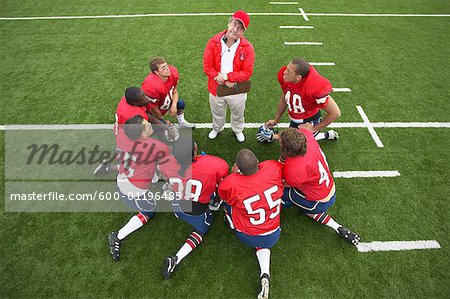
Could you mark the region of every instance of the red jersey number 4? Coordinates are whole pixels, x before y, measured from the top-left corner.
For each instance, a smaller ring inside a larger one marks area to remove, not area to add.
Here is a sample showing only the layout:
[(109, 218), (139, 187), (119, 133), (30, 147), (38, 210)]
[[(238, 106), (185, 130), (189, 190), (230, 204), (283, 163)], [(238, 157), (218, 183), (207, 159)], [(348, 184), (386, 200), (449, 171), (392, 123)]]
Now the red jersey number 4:
[[(251, 224), (256, 225), (260, 225), (266, 222), (266, 210), (263, 208), (259, 208), (254, 210), (251, 204), (262, 200), (259, 194), (256, 195), (251, 197), (244, 200), (243, 203), (249, 215), (258, 215), (258, 217), (250, 217)], [(281, 198), (274, 200), (272, 197), (273, 194), (278, 191), (278, 187), (276, 185), (264, 191), (264, 197), (270, 210), (276, 207), (276, 210), (269, 215), (269, 218), (272, 219), (279, 215), (280, 211), (281, 202)]]

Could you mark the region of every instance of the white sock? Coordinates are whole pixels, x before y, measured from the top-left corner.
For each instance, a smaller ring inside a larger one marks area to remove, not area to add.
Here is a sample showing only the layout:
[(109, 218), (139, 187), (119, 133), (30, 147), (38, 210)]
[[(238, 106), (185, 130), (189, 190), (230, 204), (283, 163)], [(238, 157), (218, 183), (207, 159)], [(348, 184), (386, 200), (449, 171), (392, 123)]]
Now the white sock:
[(176, 254), (177, 258), (177, 264), (181, 262), (182, 258), (183, 259), (193, 250), (191, 246), (186, 243), (185, 243)]
[(338, 228), (342, 226), (336, 222), (333, 218), (331, 218), (326, 225), (332, 228), (338, 233)]
[(184, 113), (182, 113), (178, 115), (177, 113), (177, 120), (179, 124), (181, 124), (185, 122), (186, 122), (184, 118)]
[(270, 249), (266, 248), (263, 248), (258, 250), (257, 249), (256, 253), (258, 260), (260, 268), (261, 273), (260, 276), (261, 276), (265, 273), (269, 274), (270, 276), (270, 256), (271, 252)]
[(144, 223), (141, 220), (136, 214), (135, 216), (131, 217), (131, 218), (119, 231), (117, 237), (121, 240), (136, 230), (143, 226)]

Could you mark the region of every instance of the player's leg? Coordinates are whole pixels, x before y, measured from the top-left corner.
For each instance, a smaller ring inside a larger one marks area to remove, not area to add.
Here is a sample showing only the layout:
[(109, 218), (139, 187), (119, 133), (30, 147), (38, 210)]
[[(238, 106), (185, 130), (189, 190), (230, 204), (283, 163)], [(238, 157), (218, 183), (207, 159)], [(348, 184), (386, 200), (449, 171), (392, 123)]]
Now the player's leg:
[(209, 139), (215, 139), (220, 132), (223, 131), (225, 123), (226, 113), (226, 108), (227, 106), (225, 101), (222, 97), (218, 97), (214, 96), (211, 94), (209, 94), (209, 98), (211, 111), (213, 118), (213, 130), (208, 134)]
[(156, 215), (154, 212), (139, 212), (139, 213), (131, 217), (127, 223), (117, 232), (112, 232), (108, 237), (111, 255), (114, 261), (120, 261), (120, 247), (122, 242), (127, 236), (135, 231), (140, 228)]
[(184, 115), (184, 110), (186, 106), (186, 104), (184, 100), (180, 98), (177, 103), (177, 119), (180, 128), (188, 128), (195, 129), (195, 125), (185, 120)]
[(231, 116), (231, 127), (236, 136), (236, 137), (239, 142), (245, 142), (245, 137), (243, 133), (244, 125), (245, 122), (244, 117), (245, 105), (247, 98), (247, 93), (242, 93), (244, 94), (239, 94), (227, 96), (227, 103), (230, 108)]
[[(163, 272), (163, 277), (166, 279), (170, 278), (171, 273), (174, 271), (176, 266), (188, 255), (196, 248), (200, 245), (203, 240), (204, 236), (209, 232), (210, 226), (212, 222), (212, 214), (209, 210), (201, 215), (191, 215), (184, 213), (181, 210), (175, 213), (176, 217), (185, 221), (193, 226), (194, 228), (181, 247), (178, 251), (175, 256), (166, 257), (164, 261)], [(175, 211), (179, 208), (174, 207)]]

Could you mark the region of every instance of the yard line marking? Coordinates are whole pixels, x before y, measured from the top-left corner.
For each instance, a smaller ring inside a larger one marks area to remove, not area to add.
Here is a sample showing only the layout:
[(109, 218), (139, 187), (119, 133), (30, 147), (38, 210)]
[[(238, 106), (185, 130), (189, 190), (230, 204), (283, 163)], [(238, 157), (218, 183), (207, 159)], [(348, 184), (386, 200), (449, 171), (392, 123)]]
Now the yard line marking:
[(341, 16), (345, 17), (349, 16), (358, 17), (450, 17), (450, 14), (372, 14), (352, 13), (308, 13), (308, 15), (313, 16)]
[(364, 122), (367, 126), (367, 128), (373, 139), (378, 147), (384, 147), (384, 146), (376, 132), (373, 127), (364, 111), (361, 106), (356, 106), (356, 107)]
[(320, 46), (324, 44), (320, 42), (319, 42), (284, 42), (285, 45), (318, 45)]
[(342, 171), (344, 172), (338, 171), (334, 171), (333, 173), (333, 177), (336, 178), (361, 178), (382, 177), (393, 177), (400, 176), (400, 173), (397, 171)]
[(300, 3), (296, 2), (269, 2), (269, 4), (278, 5), (297, 5)]
[(351, 89), (349, 88), (333, 88), (333, 92), (351, 92)]
[(384, 251), (398, 251), (405, 250), (428, 249), (440, 249), (441, 247), (439, 243), (435, 240), (422, 240), (418, 241), (396, 241), (380, 242), (360, 243), (356, 246), (359, 252)]
[[(224, 13), (170, 13), (148, 14), (105, 15), (77, 16), (51, 16), (29, 17), (0, 17), (0, 21), (44, 20), (78, 19), (99, 19), (122, 18), (156, 17), (185, 17), (208, 16), (229, 16), (233, 14), (233, 12), (226, 12)], [(327, 17), (341, 16), (348, 17), (346, 16), (367, 17), (450, 17), (450, 14), (358, 14), (336, 13), (308, 13), (309, 16), (322, 16)], [(247, 13), (252, 16), (301, 16), (301, 13), (259, 13)]]
[[(0, 125), (0, 131), (30, 130), (88, 130), (113, 129), (113, 124), (49, 124), (43, 125), (27, 124), (25, 125)], [(435, 122), (422, 122), (424, 123), (412, 122), (407, 123), (397, 122), (388, 123), (386, 122), (379, 122), (377, 123), (370, 123), (370, 127), (385, 128), (450, 128), (450, 122), (441, 123)], [(330, 124), (328, 128), (366, 128), (369, 126), (365, 123), (361, 122), (345, 123), (336, 122)], [(195, 123), (196, 127), (200, 129), (208, 128), (208, 129), (212, 128), (212, 123)], [(259, 128), (264, 122), (259, 123), (245, 123), (244, 128)], [(291, 123), (280, 123), (276, 126), (279, 128), (288, 128)], [(226, 123), (224, 128), (231, 128), (230, 123)]]
[(309, 19), (306, 14), (304, 10), (302, 9), (304, 8), (299, 8), (299, 10), (301, 14), (305, 21), (309, 21)]
[(279, 29), (312, 29), (315, 27), (311, 26), (279, 26)]
[(309, 62), (310, 65), (315, 66), (335, 66), (335, 63), (331, 62)]

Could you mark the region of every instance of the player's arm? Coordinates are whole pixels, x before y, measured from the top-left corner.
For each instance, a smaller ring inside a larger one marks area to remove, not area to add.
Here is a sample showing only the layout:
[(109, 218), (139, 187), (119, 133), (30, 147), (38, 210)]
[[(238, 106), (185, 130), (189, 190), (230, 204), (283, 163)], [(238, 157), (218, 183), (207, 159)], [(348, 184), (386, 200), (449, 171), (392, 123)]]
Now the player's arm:
[(162, 119), (163, 117), (160, 111), (158, 106), (154, 107), (153, 106), (150, 110), (151, 112), (151, 116), (152, 114), (155, 118), (159, 119)]
[(266, 122), (266, 125), (271, 128), (277, 124), (278, 124), (281, 118), (281, 117), (284, 113), (286, 111), (287, 105), (284, 98), (284, 93), (283, 93), (280, 98), (280, 99), (277, 111), (274, 119), (272, 119)]
[(177, 112), (177, 105), (179, 97), (176, 86), (173, 91), (172, 98), (172, 103), (169, 112), (172, 117), (176, 116)]
[(322, 121), (313, 127), (313, 131), (316, 132), (322, 130), (338, 118), (341, 114), (339, 106), (337, 104), (331, 96), (327, 96), (329, 97), (326, 107), (322, 108), (326, 113), (326, 115), (322, 120)]
[(215, 43), (210, 40), (207, 44), (204, 52), (203, 61), (203, 69), (205, 74), (210, 78), (215, 78), (219, 73), (214, 67), (214, 51)]

